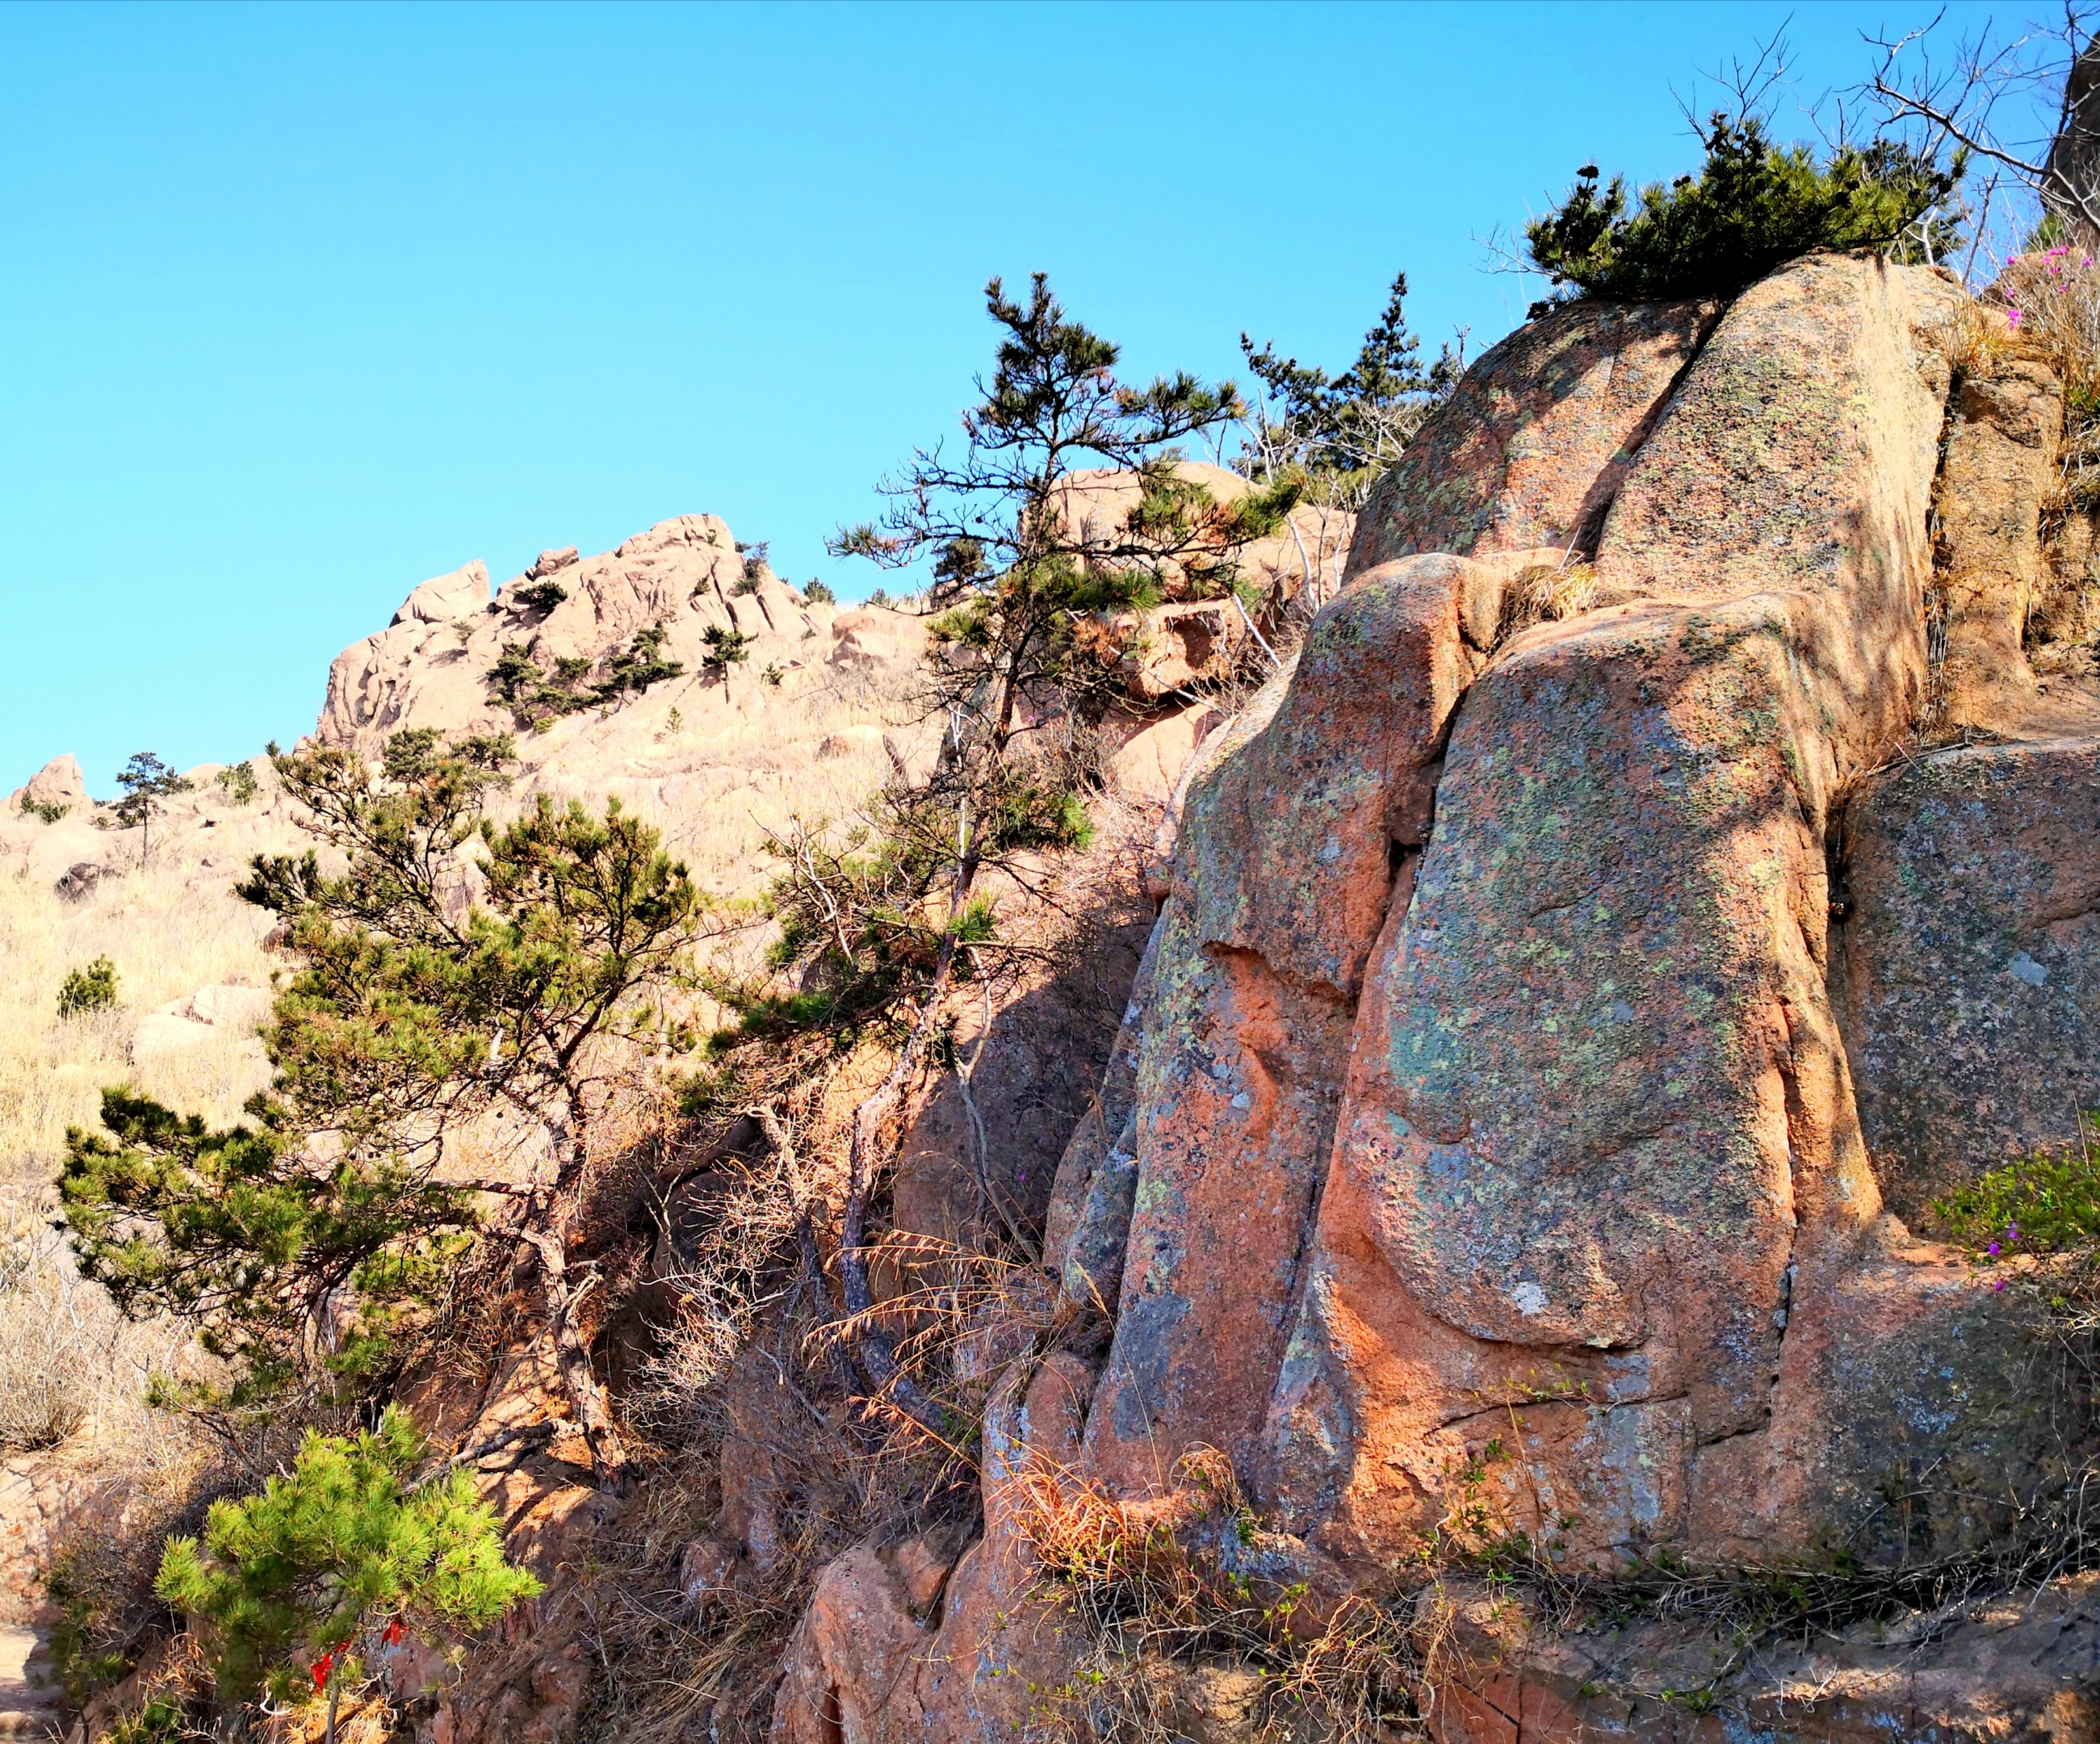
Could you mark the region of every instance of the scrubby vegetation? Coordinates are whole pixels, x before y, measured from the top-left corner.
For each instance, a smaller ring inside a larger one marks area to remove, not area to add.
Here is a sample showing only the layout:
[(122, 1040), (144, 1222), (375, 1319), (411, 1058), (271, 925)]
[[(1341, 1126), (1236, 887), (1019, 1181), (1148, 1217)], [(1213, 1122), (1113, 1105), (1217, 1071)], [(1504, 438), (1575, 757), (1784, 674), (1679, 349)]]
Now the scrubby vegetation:
[(253, 801), (260, 788), (250, 761), (245, 761), (221, 769), (214, 778), (218, 785), (233, 804), (245, 806)]
[(605, 662), (602, 673), (593, 681), (593, 661), (585, 656), (557, 656), (551, 669), (542, 665), (528, 645), (514, 642), (503, 644), (496, 663), (484, 675), (494, 698), (510, 706), (518, 725), (540, 726), (556, 717), (592, 707), (617, 704), (625, 694), (645, 691), (650, 686), (682, 674), (683, 664), (663, 658), (662, 651), (668, 631), (660, 623), (644, 627)]
[(1894, 139), (1841, 148), (1820, 161), (1808, 146), (1776, 143), (1760, 117), (1714, 112), (1699, 131), (1705, 154), (1699, 171), (1647, 186), (1630, 198), (1622, 175), (1601, 182), (1596, 166), (1586, 166), (1559, 206), (1525, 226), (1529, 263), (1556, 285), (1589, 296), (1630, 300), (1734, 296), (1785, 263), (1816, 249), (1890, 250), (1901, 258), (1940, 259), (1957, 245), (1959, 232), (1948, 204), (1967, 166), (1964, 153), (1943, 164)]
[(35, 816), (48, 825), (56, 823), (69, 814), (70, 807), (59, 801), (36, 800), (25, 788), (20, 798), (20, 808), (24, 814)]
[(114, 965), (108, 957), (97, 957), (84, 966), (68, 973), (60, 987), (57, 1001), (57, 1015), (63, 1021), (113, 1007), (117, 1003), (117, 978)]
[(550, 612), (568, 597), (567, 589), (557, 581), (549, 579), (528, 583), (515, 589), (511, 596), (514, 603), (526, 611), (543, 614)]

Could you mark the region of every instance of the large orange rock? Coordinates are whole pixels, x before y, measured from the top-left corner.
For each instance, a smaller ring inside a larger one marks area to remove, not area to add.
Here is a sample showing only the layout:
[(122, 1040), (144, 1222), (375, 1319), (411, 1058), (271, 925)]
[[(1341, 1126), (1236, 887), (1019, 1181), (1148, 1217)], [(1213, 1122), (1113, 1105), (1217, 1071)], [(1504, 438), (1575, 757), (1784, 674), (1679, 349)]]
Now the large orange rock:
[[(2011, 1075), (2021, 1096), (2092, 1087), (2084, 1030), (2085, 864), (2093, 745), (1990, 751), (1992, 775), (1939, 758), (1991, 847), (1951, 861), (1940, 813), (1899, 813), (1883, 766), (1912, 735), (1929, 692), (1930, 524), (1961, 294), (1943, 273), (1817, 255), (1753, 286), (1716, 324), (1705, 307), (1568, 309), (1498, 347), (1382, 487), (1360, 527), (1348, 587), (1316, 620), (1303, 655), (1194, 759), (1162, 913), (1109, 1080), (1061, 1167), (1045, 1260), (1061, 1270), (1073, 1343), (1092, 1352), (1087, 1309), (1114, 1322), (1086, 1410), (1080, 1470), (1136, 1506), (1168, 1508), (1182, 1456), (1201, 1445), (1229, 1456), (1263, 1514), (1262, 1548), (1321, 1606), (1341, 1591), (1389, 1593), (1463, 1516), (1608, 1567), (1644, 1553), (1769, 1563), (1842, 1547), (1870, 1562), (1977, 1548), (2061, 1477), (2045, 1437), (2088, 1433), (2079, 1401), (2030, 1393), (2028, 1308), (1887, 1212), (1861, 1122), (1848, 1040), (1877, 1074), (1868, 1022), (1895, 1051), (1961, 1017), (1896, 992), (1935, 903), (1969, 907), (1926, 951), (1956, 1006), (2019, 953), (2018, 994), (2060, 978), (2067, 997), (2032, 1030), (1964, 1034), (1983, 1074), (2014, 1041), (2066, 1057)], [(1451, 1738), (1557, 1735), (1594, 1693), (1518, 1671), (1482, 1678), (1436, 1723)], [(1508, 585), (1542, 549), (1590, 559), (1593, 606), (1511, 634)], [(985, 1686), (1010, 1587), (977, 1599), (959, 1574), (941, 1630)], [(909, 1721), (937, 1738), (1017, 1736), (1012, 1711), (932, 1708), (914, 1694)], [(1847, 835), (1856, 914), (1833, 964), (1832, 853)], [(1959, 1134), (1988, 1131), (1959, 1076), (1947, 1089)], [(1901, 1728), (1900, 1704), (1866, 1695), (1861, 1724)], [(988, 1505), (984, 1566), (1015, 1524)], [(1665, 1715), (1640, 1717), (1639, 1736), (1694, 1736)]]
[(1919, 340), (1944, 287), (1867, 261), (1812, 258), (1756, 286), (1731, 309), (1664, 413), (1606, 519), (1595, 567), (1624, 604), (1520, 636), (1467, 697), (1436, 790), (1437, 820), (1405, 916), (1394, 916), (1371, 967), (1299, 1328), (1274, 1404), (1266, 1477), (1274, 1499), (1336, 1555), (1388, 1558), (1439, 1522), (1449, 1473), (1493, 1438), (1515, 1442), (1531, 1525), (1566, 1517), (1577, 1549), (1602, 1556), (1650, 1544), (1769, 1543), (1814, 1531), (1795, 1483), (1745, 1490), (1745, 1446), (1770, 1426), (1788, 1327), (1849, 1265), (1880, 1210), (1824, 984), (1828, 893), (1823, 838), (1839, 773), (1879, 755), (1923, 692), (1925, 525), (1948, 369)]
[[(1136, 1118), (1101, 1161), (1079, 1268), (1092, 1280), (1123, 1254), (1118, 1329), (1092, 1419), (1091, 1455), (1104, 1472), (1125, 1485), (1154, 1483), (1194, 1442), (1246, 1455), (1259, 1432), (1297, 1289), (1311, 1208), (1326, 1166), (1362, 968), (1405, 861), (1394, 846), (1427, 839), (1435, 770), (1454, 705), (1493, 639), (1502, 587), (1496, 572), (1458, 558), (1431, 555), (1382, 565), (1319, 613), (1294, 670), (1270, 685), (1190, 788), (1173, 897), (1152, 950), (1135, 1065)], [(1129, 1205), (1127, 1247), (1111, 1213)]]

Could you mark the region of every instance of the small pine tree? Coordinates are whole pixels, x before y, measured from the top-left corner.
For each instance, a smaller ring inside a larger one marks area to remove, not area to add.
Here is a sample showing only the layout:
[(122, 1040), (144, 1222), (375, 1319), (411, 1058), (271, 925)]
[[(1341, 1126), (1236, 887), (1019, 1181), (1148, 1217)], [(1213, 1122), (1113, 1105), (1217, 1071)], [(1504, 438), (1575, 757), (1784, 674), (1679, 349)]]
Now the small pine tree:
[(560, 584), (551, 580), (542, 580), (516, 589), (511, 597), (514, 603), (526, 610), (539, 613), (549, 612), (568, 597), (567, 591)]
[[(1956, 219), (1941, 212), (1966, 170), (1965, 151), (1943, 166), (1930, 155), (1890, 139), (1841, 148), (1820, 164), (1807, 146), (1782, 147), (1769, 139), (1762, 117), (1715, 112), (1699, 133), (1706, 153), (1700, 173), (1648, 185), (1631, 201), (1622, 175), (1601, 185), (1596, 165), (1582, 166), (1573, 188), (1557, 208), (1526, 225), (1524, 234), (1531, 263), (1554, 282), (1590, 297), (1626, 299), (1734, 296), (1789, 261), (1815, 249), (1887, 249), (1903, 257), (1943, 258), (1958, 242)], [(1533, 304), (1534, 316), (1552, 304)]]
[(625, 691), (642, 692), (653, 684), (682, 674), (683, 663), (664, 660), (661, 651), (668, 633), (665, 625), (658, 622), (635, 633), (628, 648), (615, 655), (608, 664), (606, 678), (591, 687), (593, 696), (601, 702), (615, 702)]
[(117, 1002), (117, 978), (112, 962), (105, 956), (99, 956), (84, 967), (70, 972), (63, 981), (57, 1003), (57, 1014), (61, 1020), (71, 1019), (94, 1011), (112, 1008)]
[[(602, 816), (546, 798), (501, 829), (483, 811), (515, 751), (508, 735), (439, 744), (433, 732), (397, 734), (377, 770), (343, 748), (319, 746), (274, 759), (285, 792), (309, 813), (309, 831), (343, 856), (345, 872), (324, 874), (315, 855), (258, 857), (240, 894), (285, 916), (302, 966), (282, 982), (263, 1040), (276, 1071), (271, 1093), (248, 1105), (258, 1125), (216, 1131), (122, 1089), (104, 1091), (103, 1135), (71, 1131), (60, 1192), (75, 1252), (129, 1314), (173, 1313), (197, 1320), (214, 1350), (235, 1360), (234, 1404), (262, 1402), (292, 1381), (369, 1377), (434, 1300), (474, 1234), (468, 1184), (433, 1178), (448, 1136), (501, 1105), (539, 1119), (555, 1166), (510, 1212), (510, 1234), (536, 1249), (557, 1363), (600, 1478), (615, 1481), (626, 1458), (575, 1317), (566, 1246), (580, 1203), (598, 1041), (654, 1022), (643, 991), (666, 981), (694, 933), (698, 899), (686, 868), (662, 852), (660, 834), (609, 801)], [(461, 916), (447, 902), (450, 872), (470, 841), (482, 849), (484, 900)], [(361, 1328), (333, 1351), (319, 1330), (347, 1285)]]
[(240, 763), (221, 769), (216, 777), (217, 784), (235, 805), (246, 805), (253, 801), (260, 789), (250, 761), (244, 761)]
[(1265, 484), (1300, 475), (1312, 501), (1353, 510), (1361, 508), (1371, 488), (1464, 373), (1463, 336), (1425, 371), (1418, 358), (1418, 339), (1408, 330), (1403, 307), (1409, 288), (1403, 272), (1394, 279), (1383, 317), (1365, 335), (1355, 362), (1339, 377), (1276, 354), (1273, 342), (1256, 349), (1245, 332), (1239, 340), (1247, 363), (1264, 391), (1250, 420), (1248, 447), (1236, 466)]
[(150, 855), (150, 822), (165, 797), (192, 790), (193, 784), (170, 768), (154, 753), (143, 751), (135, 754), (115, 778), (125, 793), (114, 809), (121, 827), (141, 829), (141, 865)]
[(802, 590), (805, 603), (836, 603), (836, 595), (833, 590), (820, 579), (813, 577)]
[(721, 673), (726, 692), (730, 669), (748, 661), (753, 637), (748, 634), (719, 625), (709, 625), (702, 634), (708, 652), (704, 663), (708, 669)]
[(377, 1428), (346, 1438), (308, 1432), (289, 1474), (271, 1477), (259, 1495), (213, 1503), (202, 1539), (179, 1536), (166, 1544), (155, 1590), (164, 1601), (205, 1629), (221, 1698), (245, 1702), (266, 1692), (280, 1705), (327, 1698), (326, 1737), (333, 1740), (341, 1690), (363, 1676), (358, 1644), (375, 1633), (388, 1645), (406, 1633), (455, 1633), (478, 1629), (543, 1589), (536, 1577), (505, 1561), (499, 1521), (461, 1470), (418, 1486), (413, 1475), (426, 1450), (405, 1414), (390, 1407)]

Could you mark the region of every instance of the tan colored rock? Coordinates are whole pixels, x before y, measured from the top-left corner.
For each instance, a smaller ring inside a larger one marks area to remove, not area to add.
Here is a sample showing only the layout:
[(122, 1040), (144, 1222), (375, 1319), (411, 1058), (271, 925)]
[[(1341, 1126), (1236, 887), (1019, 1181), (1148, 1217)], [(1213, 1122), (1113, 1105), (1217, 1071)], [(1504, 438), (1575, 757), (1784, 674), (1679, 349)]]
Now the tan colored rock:
[(536, 581), (550, 577), (563, 569), (575, 566), (579, 559), (578, 548), (571, 547), (543, 550), (525, 573), (527, 580)]
[(412, 590), (390, 621), (393, 627), (409, 624), (446, 624), (483, 613), (491, 600), (490, 579), (486, 567), (477, 560), (452, 573), (426, 581)]
[(2040, 527), (2044, 504), (2053, 491), (2062, 416), (2062, 384), (2040, 364), (2007, 357), (1965, 377), (1946, 433), (1944, 457), (1935, 495), (1939, 549), (1935, 582), (1944, 640), (1935, 687), (1935, 729), (2004, 729), (2032, 713), (2040, 696), (2023, 647), (2027, 617), (2044, 585)]
[(1926, 1216), (1930, 1202), (1989, 1168), (2079, 1142), (2078, 1111), (2100, 1106), (2100, 740), (2085, 739), (1953, 748), (1895, 763), (1851, 803), (1844, 823), (1846, 919), (1834, 979), (1864, 1137), (1886, 1202), (1907, 1221)]
[[(497, 590), (495, 610), (446, 617), (443, 601), (426, 616), (416, 603), (451, 588), (471, 594), (476, 565), (419, 588), (390, 628), (349, 648), (335, 661), (317, 735), (375, 755), (389, 734), (412, 726), (451, 733), (514, 731), (522, 767), (510, 801), (526, 804), (538, 793), (601, 802), (609, 793), (660, 825), (703, 876), (730, 891), (746, 889), (765, 872), (755, 854), (765, 828), (783, 827), (792, 810), (836, 818), (854, 810), (891, 772), (882, 731), (891, 727), (908, 759), (929, 736), (909, 704), (925, 642), (922, 623), (905, 612), (805, 606), (766, 568), (749, 585), (728, 527), (715, 516), (680, 516), (629, 539), (614, 552), (576, 559), (554, 550)], [(525, 648), (544, 673), (564, 660), (589, 663), (579, 691), (641, 632), (660, 623), (666, 634), (659, 656), (684, 669), (647, 689), (540, 720), (527, 731), (493, 694), (487, 676), (509, 646)], [(709, 665), (709, 628), (732, 629), (750, 638), (746, 660), (729, 669)], [(547, 611), (520, 607), (517, 590), (547, 575), (557, 576), (566, 598)]]
[(28, 804), (55, 805), (84, 813), (91, 805), (78, 762), (72, 754), (65, 753), (50, 760), (29, 782), (10, 795), (7, 804), (10, 811), (22, 810)]
[(1109, 618), (1109, 631), (1127, 649), (1121, 661), (1130, 695), (1142, 704), (1154, 704), (1193, 685), (1227, 677), (1250, 637), (1244, 613), (1231, 598), (1171, 604)]
[(1353, 577), (1396, 558), (1439, 552), (1480, 559), (1519, 552), (1586, 556), (1594, 549), (1603, 518), (1665, 397), (1720, 314), (1716, 303), (1625, 304), (1581, 302), (1529, 323), (1485, 354), (1375, 488), (1357, 526), (1348, 565)]
[[(1123, 794), (1164, 806), (1171, 800), (1183, 772), (1204, 736), (1222, 717), (1209, 703), (1197, 703), (1135, 726), (1107, 760), (1107, 774), (1111, 783)], [(1123, 725), (1112, 717), (1107, 726)]]

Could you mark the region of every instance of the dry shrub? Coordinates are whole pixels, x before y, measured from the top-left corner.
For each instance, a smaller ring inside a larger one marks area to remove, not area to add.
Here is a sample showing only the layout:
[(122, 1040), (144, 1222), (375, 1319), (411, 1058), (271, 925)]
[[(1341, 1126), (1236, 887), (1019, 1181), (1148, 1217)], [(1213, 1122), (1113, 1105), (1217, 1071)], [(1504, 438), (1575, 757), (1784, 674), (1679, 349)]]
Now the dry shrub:
[(1429, 1676), (1412, 1601), (1390, 1607), (1355, 1595), (1323, 1605), (1300, 1583), (1277, 1580), (1265, 1539), (1223, 1453), (1198, 1447), (1185, 1455), (1164, 1496), (1140, 1502), (1121, 1501), (1070, 1470), (1035, 1465), (1013, 1477), (1004, 1499), (1040, 1562), (1046, 1583), (1081, 1624), (1089, 1649), (1071, 1680), (1050, 1695), (1043, 1718), (1048, 1729), (1074, 1744), (1167, 1744), (1194, 1724), (1224, 1722), (1255, 1744), (1304, 1737), (1359, 1744), (1414, 1729)]
[(182, 1460), (192, 1438), (180, 1425), (146, 1405), (144, 1392), (152, 1376), (199, 1375), (209, 1366), (183, 1328), (167, 1322), (136, 1323), (123, 1320), (101, 1289), (81, 1279), (62, 1236), (52, 1228), (52, 1198), (47, 1189), (18, 1183), (0, 1189), (0, 1449), (16, 1453), (58, 1449), (83, 1429), (93, 1429), (75, 1460), (83, 1467), (152, 1470), (170, 1456)]
[(2089, 420), (2100, 411), (2100, 267), (2089, 252), (2068, 244), (2009, 258), (1990, 293), (1990, 300), (2003, 308), (2003, 320), (2018, 340), (2045, 360), (2062, 381), (2073, 420)]
[(1520, 571), (1509, 582), (1497, 638), (1498, 646), (1538, 623), (1562, 620), (1590, 611), (1595, 602), (1598, 585), (1594, 567), (1586, 563), (1535, 565)]

